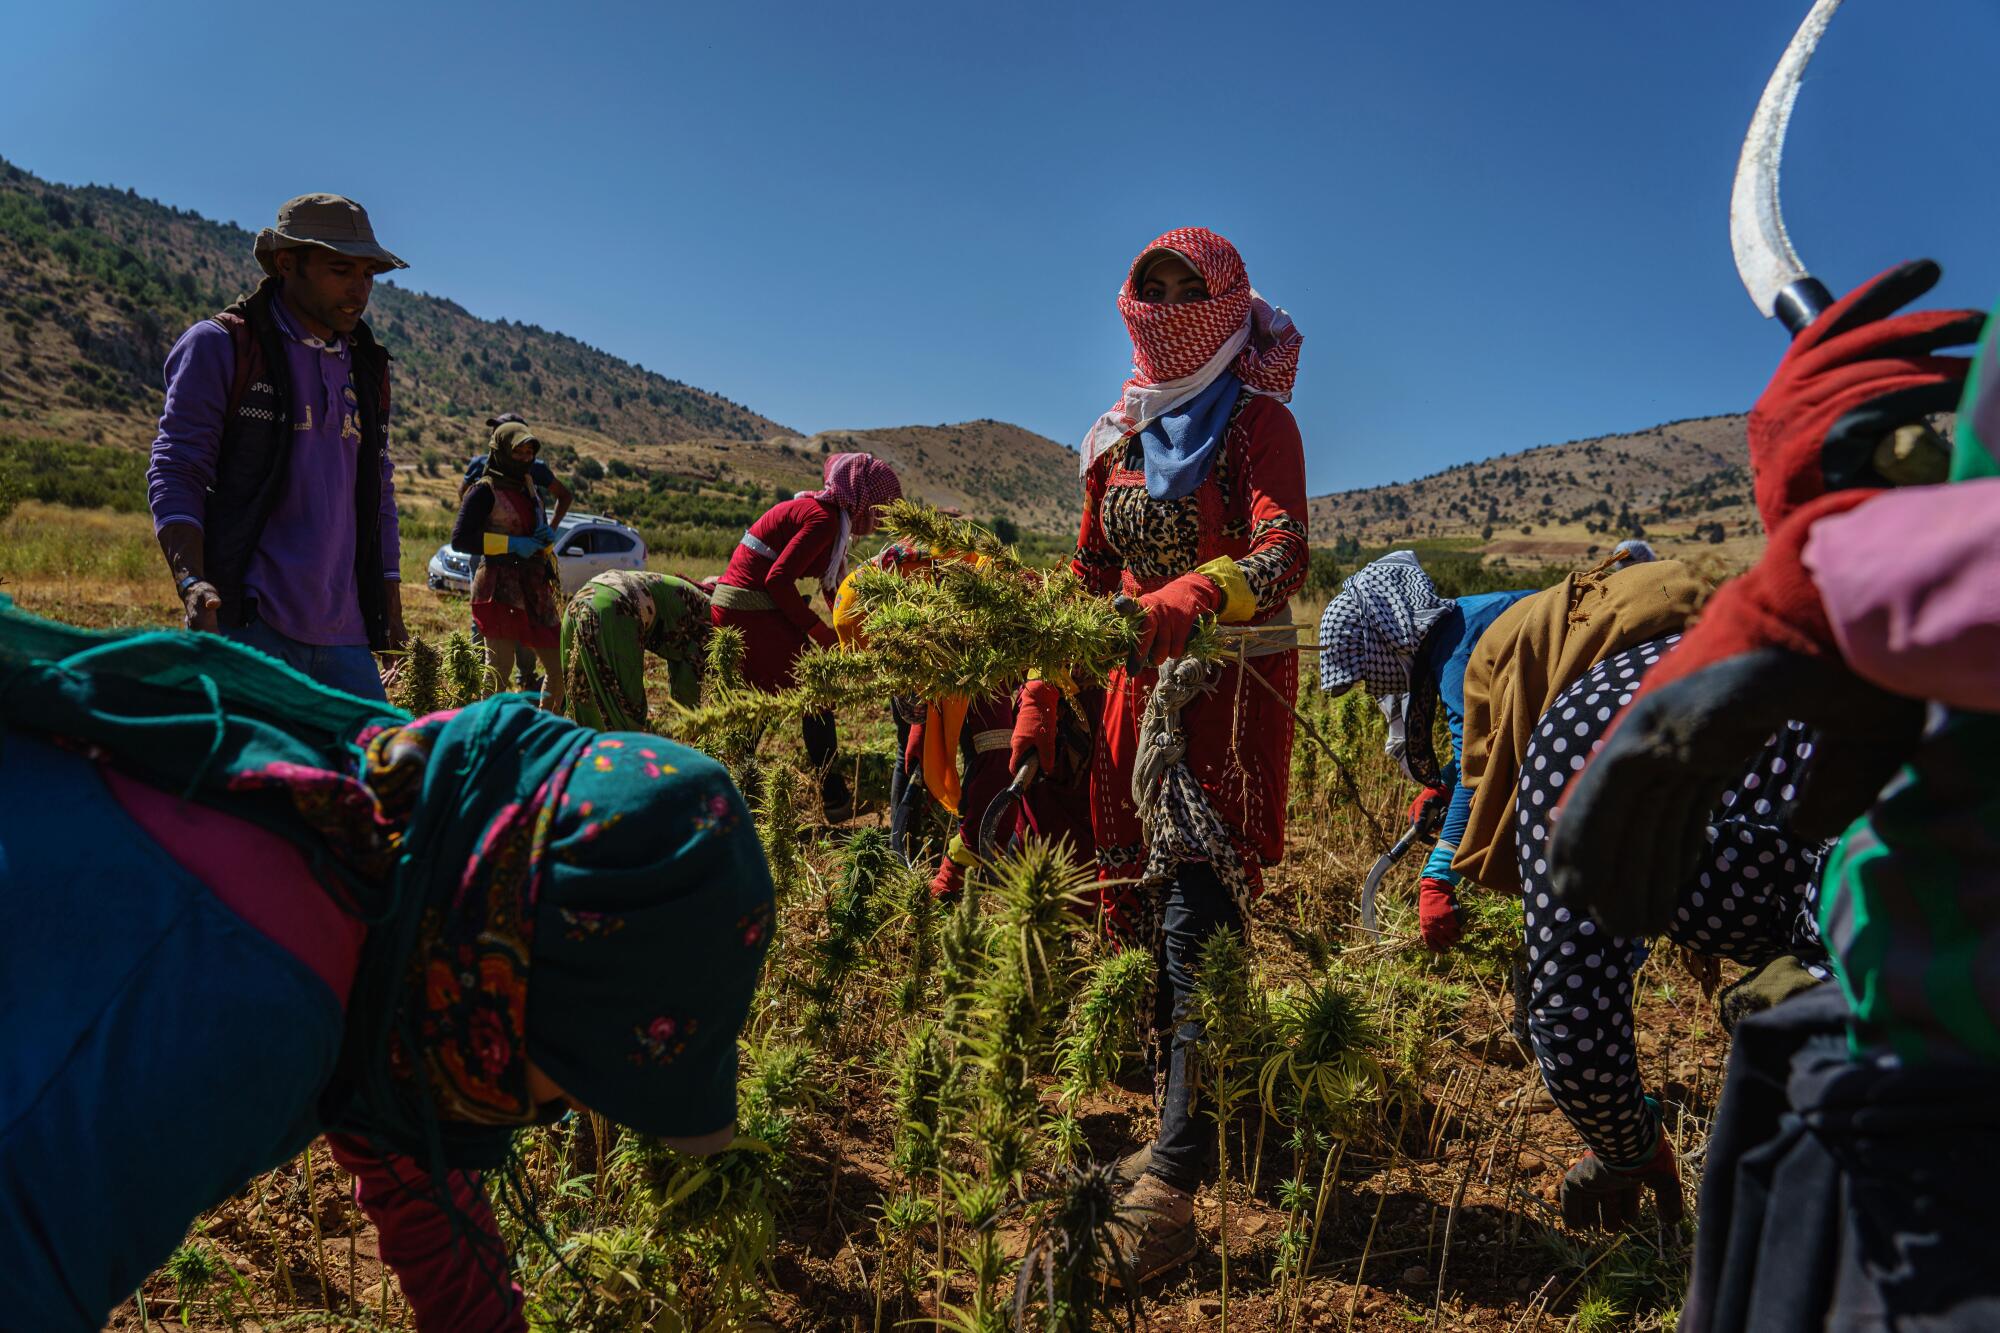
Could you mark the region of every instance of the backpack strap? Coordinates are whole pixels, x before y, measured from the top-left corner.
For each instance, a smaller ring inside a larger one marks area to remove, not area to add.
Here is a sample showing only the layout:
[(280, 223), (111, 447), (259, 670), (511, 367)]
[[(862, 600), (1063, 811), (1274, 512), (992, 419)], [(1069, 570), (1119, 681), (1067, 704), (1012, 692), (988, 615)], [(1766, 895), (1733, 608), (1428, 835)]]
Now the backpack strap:
[(231, 336), (234, 358), (233, 376), (224, 416), (225, 424), (234, 419), (250, 381), (255, 361), (253, 336), (246, 319), (233, 311), (224, 311), (211, 318)]

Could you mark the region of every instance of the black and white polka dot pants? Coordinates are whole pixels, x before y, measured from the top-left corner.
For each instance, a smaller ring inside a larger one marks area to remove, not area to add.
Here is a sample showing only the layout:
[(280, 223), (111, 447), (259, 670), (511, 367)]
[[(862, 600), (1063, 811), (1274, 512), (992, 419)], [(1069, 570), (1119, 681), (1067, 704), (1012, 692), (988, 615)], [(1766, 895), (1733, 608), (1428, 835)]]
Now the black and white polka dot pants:
[[(1645, 941), (1610, 935), (1593, 921), (1556, 904), (1548, 886), (1547, 837), (1562, 786), (1580, 769), (1621, 708), (1629, 704), (1645, 673), (1679, 639), (1677, 635), (1642, 644), (1605, 660), (1568, 688), (1545, 714), (1524, 755), (1518, 795), (1517, 845), (1521, 866), (1531, 998), (1528, 1023), (1533, 1051), (1553, 1099), (1596, 1154), (1611, 1164), (1632, 1164), (1650, 1155), (1658, 1135), (1655, 1113), (1645, 1101), (1634, 1045), (1632, 977), (1645, 955)], [(1813, 750), (1803, 730), (1795, 722), (1776, 735), (1718, 806), (1708, 832), (1712, 853), (1684, 889), (1667, 935), (1692, 951), (1754, 965), (1782, 953), (1819, 950), (1813, 901), (1823, 844), (1805, 842), (1771, 822), (1776, 803), (1790, 798), (1799, 768)]]

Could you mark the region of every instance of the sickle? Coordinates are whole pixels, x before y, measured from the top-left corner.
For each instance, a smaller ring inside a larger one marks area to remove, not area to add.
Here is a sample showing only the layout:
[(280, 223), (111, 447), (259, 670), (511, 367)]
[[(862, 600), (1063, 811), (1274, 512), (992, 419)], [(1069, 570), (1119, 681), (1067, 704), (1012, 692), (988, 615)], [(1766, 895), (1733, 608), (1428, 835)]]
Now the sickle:
[(1761, 313), (1778, 319), (1796, 336), (1833, 302), (1827, 287), (1808, 274), (1793, 247), (1783, 220), (1780, 198), (1780, 171), (1789, 120), (1806, 66), (1842, 0), (1816, 0), (1786, 49), (1763, 91), (1744, 141), (1733, 187), (1730, 212), (1731, 245), (1739, 277)]
[(1024, 804), (1027, 790), (1040, 772), (1039, 757), (1031, 752), (1025, 758), (1008, 786), (990, 801), (977, 831), (977, 853), (985, 860), (994, 861), (1009, 849), (1000, 845), (998, 839), (999, 826), (1009, 811)]
[(1380, 936), (1376, 903), (1380, 883), (1390, 868), (1398, 862), (1419, 838), (1434, 841), (1440, 832), (1445, 812), (1445, 802), (1437, 801), (1428, 806), (1420, 819), (1412, 821), (1406, 832), (1385, 852), (1378, 858), (1365, 880), (1360, 903), (1361, 929)]

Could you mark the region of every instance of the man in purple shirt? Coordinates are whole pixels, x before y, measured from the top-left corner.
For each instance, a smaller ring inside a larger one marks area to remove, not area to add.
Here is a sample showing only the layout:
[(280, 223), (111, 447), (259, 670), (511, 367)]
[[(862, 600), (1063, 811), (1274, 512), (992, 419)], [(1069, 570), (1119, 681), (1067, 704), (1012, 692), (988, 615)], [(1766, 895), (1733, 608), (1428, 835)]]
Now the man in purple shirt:
[(390, 412), (388, 358), (362, 319), (376, 274), (407, 265), (377, 244), (364, 209), (337, 195), (309, 195), (290, 200), (257, 239), (255, 255), (268, 276), (255, 294), (183, 333), (167, 358), (165, 406), (149, 469), (149, 498), (157, 535), (183, 601), (186, 625), (244, 641), (323, 683), (366, 698), (384, 697), (372, 652), (399, 648), (406, 638), (400, 603), (400, 548), (388, 436)]

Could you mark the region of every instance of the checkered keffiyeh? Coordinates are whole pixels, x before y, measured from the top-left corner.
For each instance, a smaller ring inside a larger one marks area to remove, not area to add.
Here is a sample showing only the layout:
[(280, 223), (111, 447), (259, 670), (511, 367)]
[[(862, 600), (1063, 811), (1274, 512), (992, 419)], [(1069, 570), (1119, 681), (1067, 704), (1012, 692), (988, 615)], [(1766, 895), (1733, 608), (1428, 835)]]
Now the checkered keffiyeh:
[(1324, 610), (1319, 627), (1320, 685), (1329, 694), (1343, 691), (1360, 681), (1377, 697), (1406, 693), (1410, 688), (1412, 664), (1430, 625), (1454, 604), (1442, 598), (1412, 552), (1398, 551), (1376, 560), (1350, 576)]
[[(1246, 390), (1287, 403), (1293, 391), (1302, 337), (1287, 312), (1266, 302), (1251, 286), (1241, 256), (1227, 239), (1205, 228), (1180, 228), (1160, 235), (1140, 253), (1129, 270), (1117, 302), (1133, 344), (1133, 374), (1124, 384), (1120, 401), (1094, 423), (1079, 453), (1083, 471), (1108, 449), (1140, 428), (1194, 399), (1226, 370), (1236, 375)], [(1178, 304), (1154, 304), (1139, 300), (1139, 286), (1147, 260), (1164, 252), (1176, 253), (1202, 276), (1209, 292), (1207, 300)]]

